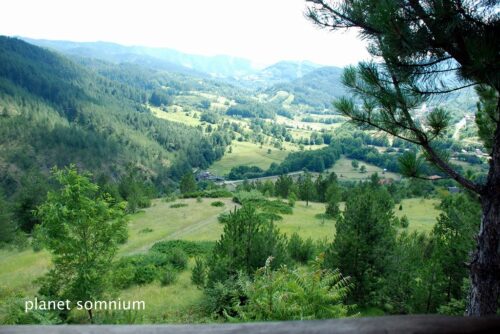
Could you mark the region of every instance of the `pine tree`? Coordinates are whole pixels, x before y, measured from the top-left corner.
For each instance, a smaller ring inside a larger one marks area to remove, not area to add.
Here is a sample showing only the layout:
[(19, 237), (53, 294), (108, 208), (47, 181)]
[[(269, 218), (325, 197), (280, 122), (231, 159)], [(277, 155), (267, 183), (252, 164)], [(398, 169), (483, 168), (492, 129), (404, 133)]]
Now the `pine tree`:
[(309, 204), (309, 201), (313, 200), (315, 193), (314, 184), (312, 180), (311, 174), (308, 172), (306, 172), (302, 175), (301, 175), (297, 183), (299, 190), (299, 198), (302, 200), (306, 201), (306, 206), (310, 205)]
[(338, 217), (340, 213), (340, 209), (339, 204), (341, 200), (341, 190), (337, 182), (336, 181), (331, 183), (330, 184), (326, 192), (326, 197), (327, 203), (326, 208), (326, 212), (325, 212), (328, 216), (336, 218)]
[[(369, 51), (378, 61), (362, 62), (356, 67), (349, 67), (344, 71), (342, 82), (357, 99), (343, 97), (335, 102), (335, 109), (358, 124), (386, 132), (397, 138), (413, 143), (422, 149), (424, 158), (466, 189), (480, 198), (483, 213), (477, 241), (477, 247), (470, 262), (471, 291), (467, 313), (471, 315), (492, 315), (497, 313), (500, 290), (500, 199), (497, 192), (500, 187), (500, 44), (498, 40), (498, 28), (500, 21), (497, 4), (493, 1), (464, 2), (459, 0), (443, 1), (409, 0), (383, 1), (361, 0), (341, 2), (334, 2), (327, 0), (305, 0), (310, 3), (307, 16), (317, 25), (330, 29), (357, 28), (364, 39), (370, 43)], [(451, 117), (447, 110), (436, 108), (429, 113), (424, 120), (417, 119), (414, 115), (424, 102), (437, 95), (441, 96), (471, 86), (477, 86), (480, 99), (477, 115), (480, 136), (486, 147), (490, 148), (490, 169), (484, 185), (461, 174), (448, 162), (446, 155), (439, 151), (435, 144), (449, 126)], [(407, 155), (401, 163), (404, 175), (425, 178), (422, 174), (423, 159)]]
[(353, 278), (354, 288), (352, 296), (362, 304), (369, 303), (372, 295), (382, 287), (376, 285), (386, 274), (390, 254), (395, 244), (396, 232), (392, 224), (394, 216), (392, 199), (385, 189), (366, 183), (358, 186), (351, 191), (346, 203), (346, 207), (342, 217), (336, 221), (336, 232), (334, 240), (327, 253), (325, 263), (332, 268), (339, 268), (342, 273)]
[(200, 258), (196, 258), (195, 261), (195, 265), (193, 268), (191, 276), (191, 282), (195, 285), (199, 287), (203, 287), (205, 285), (206, 277), (206, 267), (204, 261)]
[(13, 216), (10, 208), (7, 203), (0, 188), (0, 245), (3, 243), (7, 243), (11, 242), (14, 238), (15, 232), (15, 225), (13, 220)]
[(244, 205), (243, 207), (232, 212), (223, 218), (224, 228), (221, 238), (216, 244), (212, 255), (209, 260), (208, 280), (207, 284), (210, 288), (217, 282), (223, 282), (237, 275), (239, 270), (248, 275), (253, 275), (255, 270), (265, 265), (266, 259), (270, 256), (274, 257), (273, 266), (277, 267), (288, 262), (288, 256), (286, 250), (286, 240), (279, 232), (273, 223), (263, 215), (258, 213), (255, 208), (249, 205)]

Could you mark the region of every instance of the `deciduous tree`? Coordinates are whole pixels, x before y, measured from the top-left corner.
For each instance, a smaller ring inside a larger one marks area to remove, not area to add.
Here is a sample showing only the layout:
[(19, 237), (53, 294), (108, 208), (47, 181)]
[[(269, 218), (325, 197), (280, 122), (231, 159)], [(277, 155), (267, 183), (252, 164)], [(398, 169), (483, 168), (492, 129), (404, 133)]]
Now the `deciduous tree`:
[[(112, 200), (107, 196), (99, 194), (98, 186), (92, 183), (88, 174), (79, 174), (74, 165), (61, 170), (54, 169), (53, 175), (60, 185), (59, 190), (49, 192), (46, 201), (37, 208), (37, 215), (41, 220), (41, 237), (46, 248), (51, 252), (53, 267), (41, 280), (40, 294), (55, 300), (86, 301), (94, 301), (99, 300), (109, 292), (109, 276), (113, 258), (116, 253), (119, 243), (127, 233), (125, 214), (125, 203), (111, 205)], [(93, 321), (92, 310), (88, 310), (90, 321)]]

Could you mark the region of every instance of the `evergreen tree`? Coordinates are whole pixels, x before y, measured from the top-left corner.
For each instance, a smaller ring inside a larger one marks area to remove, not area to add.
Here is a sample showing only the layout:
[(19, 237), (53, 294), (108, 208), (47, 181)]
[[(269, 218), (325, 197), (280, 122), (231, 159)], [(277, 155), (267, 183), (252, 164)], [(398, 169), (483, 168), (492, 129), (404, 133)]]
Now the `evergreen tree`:
[(334, 240), (327, 253), (324, 263), (334, 268), (339, 268), (342, 273), (352, 277), (355, 286), (352, 296), (363, 305), (371, 302), (373, 297), (381, 287), (378, 282), (388, 274), (387, 269), (390, 255), (395, 243), (396, 231), (392, 224), (394, 217), (392, 199), (385, 189), (378, 187), (374, 187), (370, 184), (362, 184), (352, 189), (346, 203), (346, 207), (342, 217), (336, 221), (336, 232)]
[(195, 261), (195, 265), (193, 268), (191, 276), (191, 282), (195, 285), (199, 287), (203, 287), (205, 285), (206, 277), (206, 269), (205, 262), (200, 258), (196, 258)]
[(314, 184), (312, 180), (311, 174), (308, 172), (306, 172), (300, 176), (298, 181), (297, 184), (299, 192), (299, 198), (302, 200), (306, 201), (306, 206), (308, 206), (310, 201), (314, 199), (315, 193)]
[(22, 231), (30, 233), (36, 225), (40, 223), (40, 220), (33, 213), (37, 206), (38, 206), (45, 201), (47, 193), (50, 188), (45, 176), (33, 170), (32, 170), (21, 178), (21, 185), (13, 200), (14, 204), (13, 213), (19, 227)]
[(336, 218), (339, 216), (340, 212), (339, 204), (341, 200), (341, 190), (337, 182), (335, 181), (330, 183), (326, 192), (326, 199), (327, 203), (326, 208), (326, 212), (325, 212), (328, 216)]
[(436, 241), (436, 255), (440, 264), (441, 270), (445, 278), (443, 295), (446, 295), (446, 302), (450, 302), (452, 298), (459, 299), (462, 297), (462, 291), (463, 279), (467, 277), (467, 268), (465, 264), (467, 262), (469, 253), (474, 249), (474, 233), (478, 228), (481, 218), (481, 211), (479, 203), (465, 194), (459, 194), (454, 196), (449, 196), (442, 201), (440, 208), (443, 212), (439, 216), (436, 224), (433, 229), (432, 234)]
[(14, 239), (15, 231), (15, 225), (12, 216), (13, 216), (11, 210), (8, 205), (0, 188), (0, 247), (4, 243), (9, 243)]
[(275, 194), (283, 198), (288, 198), (291, 186), (293, 185), (293, 179), (289, 176), (285, 174), (281, 174), (278, 178), (275, 183)]
[(248, 275), (253, 275), (256, 269), (264, 266), (266, 259), (271, 255), (274, 259), (273, 267), (277, 267), (288, 262), (288, 256), (286, 250), (286, 240), (279, 232), (273, 223), (263, 215), (258, 213), (255, 208), (249, 205), (244, 205), (241, 209), (237, 209), (221, 219), (224, 224), (224, 230), (220, 240), (216, 244), (212, 255), (209, 260), (208, 284), (209, 288), (213, 286), (215, 282), (223, 282), (232, 277), (236, 277), (237, 273), (241, 271)]
[[(336, 109), (356, 123), (386, 132), (420, 147), (428, 161), (468, 190), (480, 197), (483, 213), (477, 241), (477, 247), (470, 262), (471, 290), (467, 314), (472, 315), (496, 315), (500, 296), (500, 209), (500, 128), (500, 44), (498, 40), (498, 28), (500, 21), (497, 4), (493, 1), (464, 2), (459, 0), (443, 1), (407, 0), (385, 1), (360, 0), (344, 2), (334, 2), (327, 0), (307, 0), (310, 4), (308, 16), (315, 24), (330, 29), (357, 28), (365, 40), (369, 41), (369, 52), (380, 60), (376, 62), (362, 62), (356, 67), (350, 67), (345, 70), (342, 79), (344, 84), (357, 98), (342, 98), (335, 102)], [(463, 175), (448, 161), (446, 155), (439, 151), (436, 144), (449, 126), (451, 117), (447, 110), (435, 108), (422, 120), (415, 117), (415, 111), (432, 96), (447, 94), (474, 85), (478, 86), (480, 101), (477, 112), (481, 138), (490, 151), (489, 172), (484, 184)], [(407, 159), (402, 161), (402, 170), (407, 176), (426, 177), (422, 170), (424, 164), (418, 159)]]

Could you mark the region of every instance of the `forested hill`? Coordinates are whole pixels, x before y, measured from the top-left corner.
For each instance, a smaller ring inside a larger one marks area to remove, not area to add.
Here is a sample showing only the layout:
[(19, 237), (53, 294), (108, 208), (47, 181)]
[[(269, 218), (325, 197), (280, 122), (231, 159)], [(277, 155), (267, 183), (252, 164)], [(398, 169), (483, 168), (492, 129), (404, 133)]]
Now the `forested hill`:
[(343, 69), (338, 67), (321, 67), (311, 71), (301, 77), (295, 79), (288, 82), (279, 83), (267, 89), (266, 88), (266, 93), (273, 94), (279, 91), (285, 91), (294, 95), (293, 103), (309, 105), (315, 108), (323, 109), (324, 108), (331, 108), (331, 103), (335, 97), (340, 97), (346, 93), (340, 79)]
[[(163, 184), (182, 175), (191, 167), (206, 167), (223, 154), (226, 143), (222, 134), (216, 132), (208, 136), (198, 129), (159, 119), (153, 116), (143, 105), (160, 86), (157, 80), (148, 85), (130, 85), (126, 83), (135, 81), (133, 76), (114, 81), (112, 64), (108, 69), (108, 76), (101, 75), (95, 70), (60, 55), (17, 39), (0, 36), (0, 186), (7, 195), (15, 192), (20, 180), (27, 171), (46, 172), (54, 165), (61, 166), (73, 163), (98, 175), (107, 175), (118, 179), (131, 165), (157, 184)], [(122, 72), (122, 76), (132, 75), (131, 72)]]
[(229, 77), (244, 75), (255, 71), (250, 61), (246, 59), (222, 55), (216, 56), (208, 56), (189, 54), (175, 50), (166, 48), (156, 48), (140, 46), (125, 46), (113, 43), (105, 42), (81, 42), (42, 40), (23, 38), (29, 43), (63, 52), (65, 54), (83, 56), (91, 58), (101, 59), (115, 63), (131, 63), (152, 68), (175, 72), (200, 76)]

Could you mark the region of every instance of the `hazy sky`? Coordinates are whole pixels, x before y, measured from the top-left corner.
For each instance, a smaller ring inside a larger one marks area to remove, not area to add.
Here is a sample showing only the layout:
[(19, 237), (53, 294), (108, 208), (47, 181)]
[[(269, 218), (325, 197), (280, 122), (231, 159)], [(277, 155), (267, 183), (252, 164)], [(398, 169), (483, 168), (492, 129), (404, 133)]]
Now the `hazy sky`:
[(268, 64), (280, 60), (310, 60), (317, 63), (341, 66), (354, 63), (368, 57), (364, 44), (357, 37), (356, 32), (332, 32), (319, 29), (304, 18), (305, 0), (142, 0), (138, 1), (120, 0), (8, 0), (2, 2), (0, 16), (0, 34), (12, 36), (79, 41), (107, 41), (127, 45), (136, 45), (173, 48), (184, 52), (208, 55), (225, 54), (247, 58), (261, 64)]

